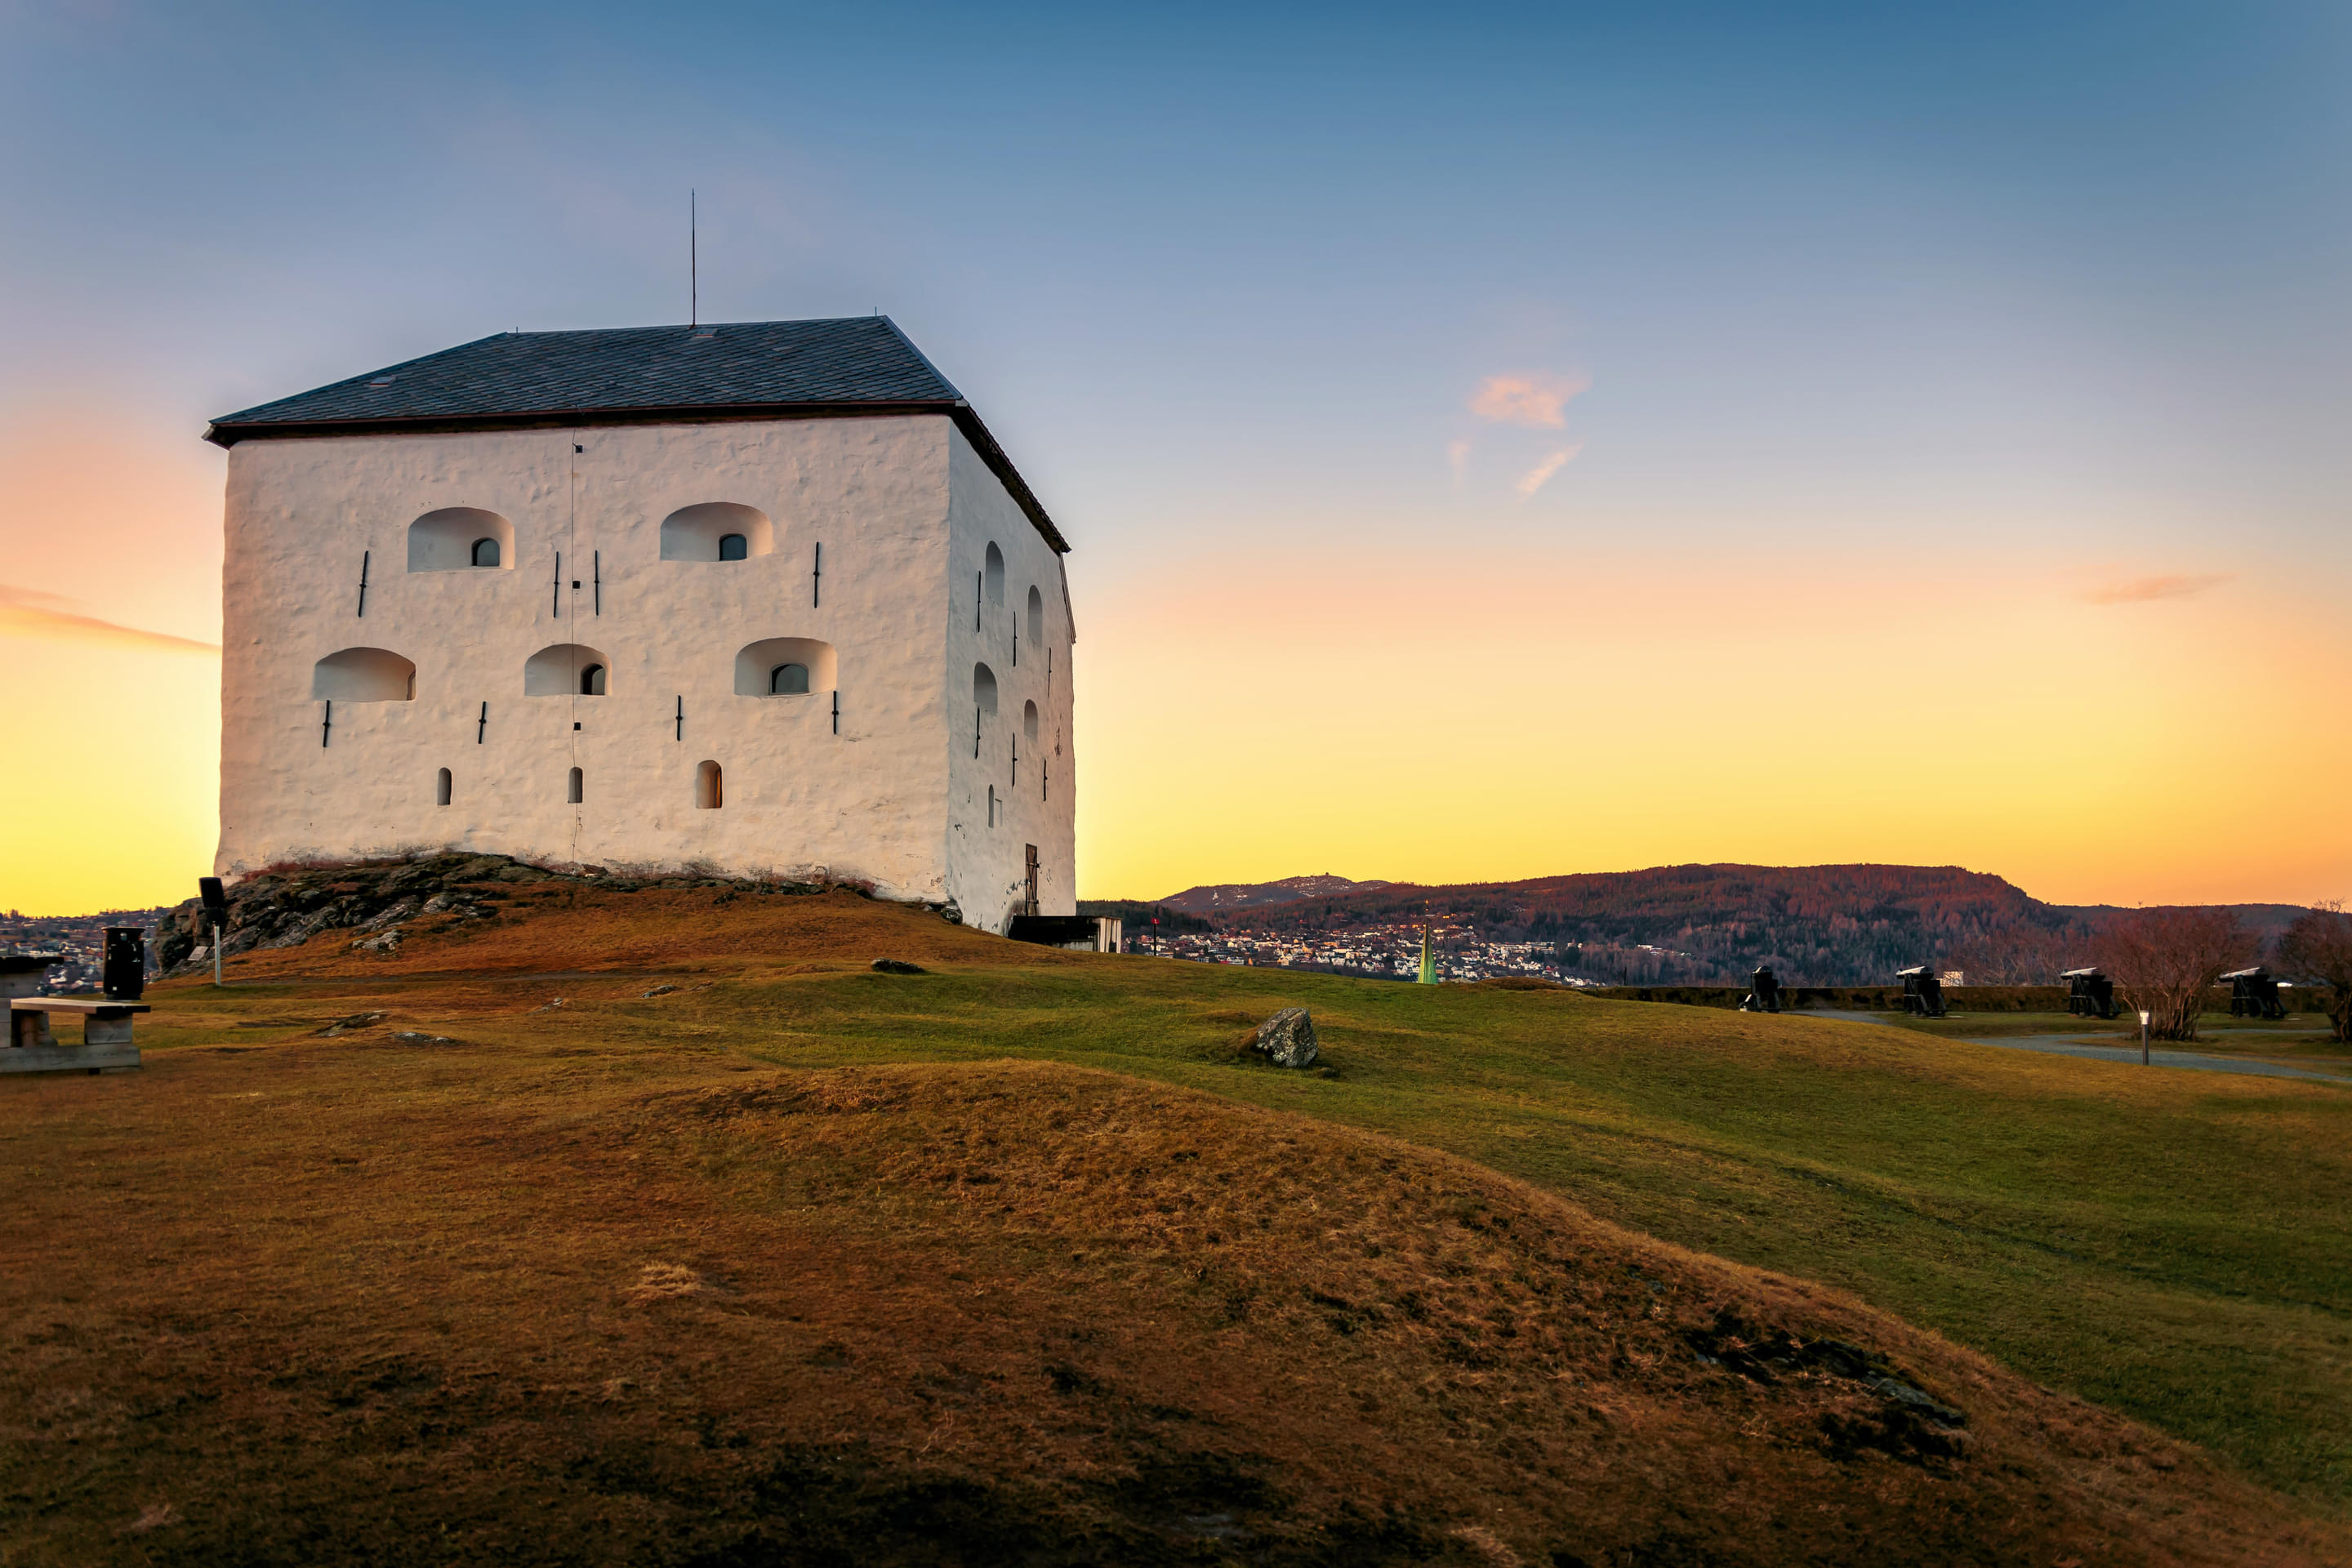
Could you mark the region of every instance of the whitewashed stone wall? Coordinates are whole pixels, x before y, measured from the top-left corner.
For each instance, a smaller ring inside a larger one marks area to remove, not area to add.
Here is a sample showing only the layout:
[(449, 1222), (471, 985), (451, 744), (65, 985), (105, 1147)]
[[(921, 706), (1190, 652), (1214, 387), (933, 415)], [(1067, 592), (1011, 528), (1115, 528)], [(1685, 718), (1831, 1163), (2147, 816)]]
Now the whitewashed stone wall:
[[(951, 749), (949, 778), (950, 893), (971, 923), (1001, 931), (1025, 894), (1025, 845), (1039, 847), (1039, 913), (1075, 914), (1075, 752), (1071, 739), (1071, 647), (1075, 637), (1062, 563), (960, 433), (950, 433), (949, 577), (954, 611), (949, 631), (945, 703), (959, 743)], [(984, 663), (996, 679), (996, 713), (978, 715), (975, 748), (974, 668)], [(994, 543), (1003, 559), (1001, 604), (988, 587), (987, 549)], [(1043, 639), (1032, 637), (1025, 604), (1032, 586), (1043, 600)], [(1034, 742), (1024, 733), (1024, 712), (1031, 701), (1039, 708), (1039, 733)]]
[[(1073, 910), (1074, 777), (1068, 738), (1069, 617), (1058, 559), (947, 418), (914, 417), (734, 422), (525, 432), (247, 440), (231, 448), (226, 512), (221, 842), (215, 869), (231, 878), (278, 860), (464, 847), (575, 864), (854, 877), (892, 898), (958, 901), (970, 922), (1001, 930), (1025, 842), (1041, 845), (1047, 913)], [(412, 570), (411, 524), (452, 507), (494, 514), (512, 530), (499, 567)], [(711, 502), (756, 509), (769, 525), (742, 562), (663, 559), (664, 519)], [(334, 701), (323, 747), (318, 661), (359, 647), (383, 649), (415, 664), (414, 698)], [(829, 646), (805, 697), (740, 694), (737, 656), (751, 644), (790, 637)], [(566, 643), (593, 648), (607, 668), (604, 694), (525, 695), (531, 657)], [(1013, 785), (1007, 733), (1030, 699), (1040, 703), (1042, 748), (1059, 742), (1045, 799)], [(1007, 605), (974, 634), (970, 570), (992, 539), (1007, 559)], [(1055, 688), (1029, 646), (1011, 663), (1012, 619), (1033, 581), (1045, 597)], [(1004, 700), (980, 759), (971, 757), (971, 666), (996, 663)], [(705, 760), (720, 764), (723, 805), (698, 809), (695, 776)], [(1004, 804), (995, 831), (984, 823), (989, 783)], [(450, 804), (436, 804), (442, 768), (451, 773)], [(572, 768), (582, 770), (582, 801), (567, 799)]]

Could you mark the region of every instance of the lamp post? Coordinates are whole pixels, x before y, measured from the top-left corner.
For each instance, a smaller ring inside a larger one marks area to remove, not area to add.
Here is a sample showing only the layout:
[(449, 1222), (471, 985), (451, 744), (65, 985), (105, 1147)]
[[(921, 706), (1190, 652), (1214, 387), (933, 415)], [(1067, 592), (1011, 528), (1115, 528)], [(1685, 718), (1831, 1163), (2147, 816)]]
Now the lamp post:
[(216, 878), (201, 878), (199, 881), (200, 898), (210, 930), (212, 956), (215, 973), (214, 984), (217, 988), (224, 984), (222, 947), (227, 924), (227, 907), (222, 881)]
[(2141, 1029), (2142, 1066), (2150, 1065), (2149, 1044), (2149, 1028), (2151, 1015), (2148, 1010), (2140, 1010), (2138, 1014)]

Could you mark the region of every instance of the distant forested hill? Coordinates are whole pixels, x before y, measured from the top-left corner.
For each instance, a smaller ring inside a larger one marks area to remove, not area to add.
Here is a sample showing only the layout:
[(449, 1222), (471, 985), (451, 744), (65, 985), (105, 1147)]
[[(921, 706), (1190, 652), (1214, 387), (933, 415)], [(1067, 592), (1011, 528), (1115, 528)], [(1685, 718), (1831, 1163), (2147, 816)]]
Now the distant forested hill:
[(1386, 889), (1394, 885), (1380, 880), (1357, 881), (1328, 873), (1291, 878), (1262, 884), (1226, 884), (1196, 886), (1156, 901), (1160, 904), (1197, 915), (1223, 913), (1241, 909), (1258, 909), (1320, 897), (1338, 897)]
[[(1551, 943), (1570, 965), (1592, 978), (1622, 983), (1734, 984), (1765, 963), (1790, 983), (1821, 984), (1883, 984), (1899, 968), (1924, 963), (1964, 970), (1979, 983), (2047, 982), (2082, 958), (2091, 932), (2118, 911), (2105, 907), (2073, 908), (2042, 903), (1998, 876), (1956, 868), (1861, 864), (1792, 868), (1700, 865), (1434, 887), (1359, 884), (1357, 890), (1272, 902), (1228, 897), (1213, 919), (1228, 928), (1306, 931), (1420, 920), (1425, 905), (1437, 922), (1484, 939)], [(2295, 912), (2290, 906), (2242, 906), (2248, 922), (2267, 936)]]

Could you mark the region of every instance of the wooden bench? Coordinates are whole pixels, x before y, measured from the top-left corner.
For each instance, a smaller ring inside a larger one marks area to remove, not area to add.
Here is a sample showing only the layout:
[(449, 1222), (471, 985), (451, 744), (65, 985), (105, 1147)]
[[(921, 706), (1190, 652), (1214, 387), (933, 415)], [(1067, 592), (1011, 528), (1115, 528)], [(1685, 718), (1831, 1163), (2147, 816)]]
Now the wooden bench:
[[(0, 1049), (0, 1072), (79, 1071), (94, 1073), (111, 1068), (138, 1067), (141, 1058), (132, 1038), (133, 1016), (152, 1011), (148, 1004), (94, 997), (18, 996), (9, 1000), (8, 1048)], [(49, 1018), (52, 1013), (80, 1015), (83, 1037), (79, 1045), (59, 1045), (50, 1029)]]

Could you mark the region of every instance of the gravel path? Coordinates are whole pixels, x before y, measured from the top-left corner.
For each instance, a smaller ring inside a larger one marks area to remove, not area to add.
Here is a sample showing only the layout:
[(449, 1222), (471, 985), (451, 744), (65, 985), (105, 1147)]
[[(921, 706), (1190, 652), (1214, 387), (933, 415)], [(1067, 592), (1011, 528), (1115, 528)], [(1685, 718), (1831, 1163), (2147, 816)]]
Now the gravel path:
[[(2246, 1075), (2302, 1079), (2352, 1086), (2352, 1074), (2239, 1058), (2223, 1057), (2151, 1047), (2149, 1065)], [(2126, 1063), (2138, 1065), (2140, 1055), (2138, 1046), (2116, 1047), (2063, 1037), (2028, 1037), (1974, 1040), (1967, 1043)]]
[[(2296, 1067), (2278, 1063), (2152, 1047), (2150, 1053), (2150, 1066), (2258, 1076), (2283, 1077), (2352, 1086), (2352, 1070)], [(2140, 1053), (2137, 1042), (2128, 1046), (2112, 1045), (2077, 1036), (2053, 1035), (1963, 1040), (1970, 1044), (2138, 1065)], [(1895, 1026), (1884, 1018), (1866, 1012), (1807, 1009), (1798, 1016), (1832, 1018)]]

